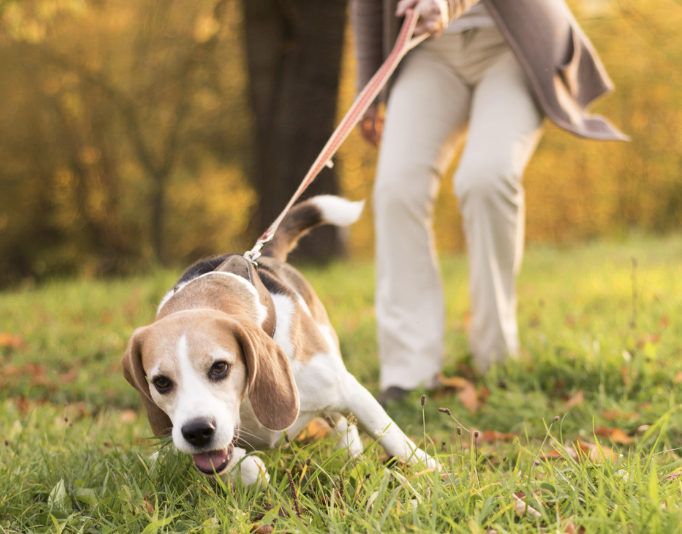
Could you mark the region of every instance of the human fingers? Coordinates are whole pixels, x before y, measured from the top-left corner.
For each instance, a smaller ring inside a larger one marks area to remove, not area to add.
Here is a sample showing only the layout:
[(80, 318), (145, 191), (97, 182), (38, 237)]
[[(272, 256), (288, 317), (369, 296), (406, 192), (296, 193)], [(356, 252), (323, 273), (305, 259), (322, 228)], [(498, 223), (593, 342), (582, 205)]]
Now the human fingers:
[(373, 105), (365, 112), (360, 122), (360, 130), (362, 135), (365, 140), (374, 146), (378, 146), (381, 137), (381, 133), (383, 125), (383, 117), (378, 112), (377, 106)]
[(408, 9), (412, 9), (419, 4), (422, 0), (400, 0), (397, 5), (396, 12), (396, 16), (400, 17), (405, 15)]

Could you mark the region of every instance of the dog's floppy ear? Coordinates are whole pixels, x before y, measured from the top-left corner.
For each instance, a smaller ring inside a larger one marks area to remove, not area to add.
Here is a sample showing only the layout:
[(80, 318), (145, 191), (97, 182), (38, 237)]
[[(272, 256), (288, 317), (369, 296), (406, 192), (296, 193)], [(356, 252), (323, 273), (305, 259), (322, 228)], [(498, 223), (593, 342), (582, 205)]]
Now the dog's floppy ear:
[(269, 430), (280, 431), (287, 429), (297, 420), (299, 412), (299, 395), (288, 358), (279, 346), (254, 322), (228, 319), (227, 323), (242, 348), (247, 369), (248, 397), (253, 410), (259, 422)]
[(124, 376), (129, 383), (139, 392), (146, 410), (150, 425), (155, 435), (169, 435), (172, 431), (172, 423), (168, 415), (159, 408), (151, 397), (148, 382), (142, 364), (142, 344), (148, 327), (143, 327), (135, 330), (129, 341), (127, 349), (121, 361)]

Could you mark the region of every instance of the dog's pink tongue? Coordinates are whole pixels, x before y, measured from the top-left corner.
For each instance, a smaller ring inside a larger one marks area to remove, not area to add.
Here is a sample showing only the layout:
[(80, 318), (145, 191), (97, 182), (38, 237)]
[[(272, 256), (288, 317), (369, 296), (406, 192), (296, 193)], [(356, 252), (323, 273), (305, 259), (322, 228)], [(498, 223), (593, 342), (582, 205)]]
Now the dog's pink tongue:
[(193, 455), (193, 459), (196, 465), (201, 469), (205, 471), (210, 471), (220, 468), (226, 460), (227, 456), (227, 449), (212, 451), (205, 453)]

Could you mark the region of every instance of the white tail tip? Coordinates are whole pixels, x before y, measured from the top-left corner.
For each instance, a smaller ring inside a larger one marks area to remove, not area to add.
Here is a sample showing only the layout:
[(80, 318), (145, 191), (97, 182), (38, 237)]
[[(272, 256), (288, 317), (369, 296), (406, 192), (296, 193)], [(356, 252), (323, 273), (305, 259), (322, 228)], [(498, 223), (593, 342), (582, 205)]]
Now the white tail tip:
[(332, 195), (321, 195), (310, 199), (321, 211), (325, 222), (340, 226), (347, 226), (357, 221), (361, 214), (364, 207), (364, 201), (350, 201), (344, 198)]

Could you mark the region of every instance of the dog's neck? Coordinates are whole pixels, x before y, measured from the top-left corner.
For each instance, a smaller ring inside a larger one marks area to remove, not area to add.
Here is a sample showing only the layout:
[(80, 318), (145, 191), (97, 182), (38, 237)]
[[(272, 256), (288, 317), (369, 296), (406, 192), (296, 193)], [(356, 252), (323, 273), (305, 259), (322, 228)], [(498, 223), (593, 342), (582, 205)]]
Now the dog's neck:
[(276, 326), (276, 318), (274, 306), (269, 296), (264, 304), (264, 299), (250, 282), (239, 276), (229, 273), (213, 272), (195, 279), (176, 291), (174, 295), (164, 304), (157, 316), (157, 320), (180, 311), (194, 309), (214, 309), (232, 316), (246, 317), (260, 325), (269, 336), (273, 337)]

